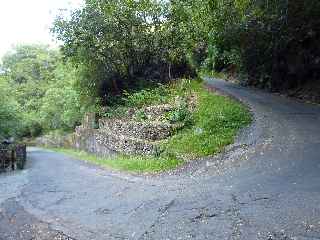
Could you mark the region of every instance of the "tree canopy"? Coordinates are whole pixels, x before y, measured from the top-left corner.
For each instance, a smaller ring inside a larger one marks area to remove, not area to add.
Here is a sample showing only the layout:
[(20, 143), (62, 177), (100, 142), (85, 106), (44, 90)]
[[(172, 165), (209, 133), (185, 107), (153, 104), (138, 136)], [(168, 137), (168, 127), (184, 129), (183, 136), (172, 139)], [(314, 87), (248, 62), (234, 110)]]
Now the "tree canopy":
[(1, 66), (2, 72), (0, 76), (0, 96), (1, 100), (0, 111), (0, 134), (2, 137), (13, 136), (35, 136), (39, 134), (43, 131), (57, 129), (66, 129), (73, 128), (77, 122), (81, 119), (82, 111), (82, 106), (80, 103), (80, 95), (77, 90), (73, 88), (73, 84), (76, 78), (76, 70), (70, 63), (62, 61), (62, 57), (58, 51), (49, 49), (48, 46), (40, 45), (22, 45), (16, 47), (5, 55)]
[[(83, 66), (85, 79), (80, 80), (86, 90), (95, 91), (96, 96), (102, 96), (111, 86), (115, 90), (134, 83), (139, 79), (152, 79), (161, 80), (174, 77), (188, 73), (190, 69), (196, 70), (203, 69), (220, 71), (224, 69), (233, 69), (242, 75), (245, 83), (277, 90), (292, 88), (301, 84), (306, 78), (315, 80), (319, 75), (319, 45), (315, 42), (319, 41), (319, 1), (315, 0), (289, 2), (285, 0), (261, 0), (257, 1), (249, 0), (193, 0), (188, 1), (174, 0), (168, 1), (146, 0), (135, 1), (131, 0), (119, 1), (87, 0), (84, 8), (73, 12), (71, 19), (59, 17), (54, 25), (53, 30), (57, 37), (64, 42), (63, 53), (77, 63)], [(295, 54), (295, 49), (299, 49), (299, 54)]]
[(15, 48), (4, 57), (0, 69), (0, 95), (2, 102), (0, 109), (0, 135), (8, 136), (18, 132), (23, 136), (31, 136), (54, 129), (72, 129), (79, 121), (83, 112), (89, 108), (109, 104), (112, 95), (119, 95), (125, 90), (149, 86), (184, 76), (193, 76), (200, 71), (229, 71), (238, 76), (243, 83), (279, 91), (298, 88), (309, 82), (319, 81), (320, 73), (320, 17), (320, 2), (316, 0), (297, 1), (279, 0), (111, 0), (86, 0), (83, 8), (73, 11), (70, 17), (58, 16), (52, 27), (53, 34), (63, 43), (60, 50), (54, 50), (42, 45), (22, 45)]
[(53, 30), (57, 37), (64, 42), (62, 49), (65, 56), (71, 59), (75, 63), (82, 66), (83, 74), (84, 79), (79, 80), (83, 90), (94, 96), (98, 96), (102, 97), (110, 91), (117, 92), (129, 85), (133, 85), (139, 80), (151, 80), (164, 81), (173, 77), (177, 77), (187, 72), (187, 65), (184, 55), (179, 46), (179, 36), (176, 29), (171, 22), (170, 14), (170, 4), (165, 1), (144, 0), (140, 1), (127, 0), (121, 1), (113, 0), (109, 1), (95, 0), (86, 1), (86, 5), (83, 9), (73, 12), (71, 19), (58, 18), (55, 23)]

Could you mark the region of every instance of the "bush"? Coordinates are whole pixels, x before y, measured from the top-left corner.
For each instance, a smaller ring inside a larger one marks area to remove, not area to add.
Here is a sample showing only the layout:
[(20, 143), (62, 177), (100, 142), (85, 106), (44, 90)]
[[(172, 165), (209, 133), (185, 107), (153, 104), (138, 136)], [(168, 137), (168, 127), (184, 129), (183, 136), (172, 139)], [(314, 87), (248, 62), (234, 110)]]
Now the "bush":
[(192, 118), (191, 115), (192, 115), (188, 108), (188, 106), (187, 99), (183, 98), (179, 101), (179, 102), (177, 107), (171, 111), (166, 114), (166, 119), (171, 123), (175, 123), (182, 122), (186, 124), (186, 125), (190, 123)]
[(166, 82), (171, 79), (186, 75), (191, 72), (186, 60), (186, 56), (180, 47), (181, 43), (177, 28), (172, 24), (169, 2), (148, 0), (144, 1), (111, 1), (94, 0), (86, 2), (83, 8), (72, 13), (71, 18), (58, 17), (52, 29), (58, 39), (64, 42), (63, 48), (64, 55), (82, 68), (82, 77), (79, 84), (85, 89), (84, 93), (90, 97), (101, 97), (104, 101), (110, 91), (116, 94), (133, 86), (141, 79), (147, 82), (149, 81)]
[(139, 91), (131, 93), (124, 91), (124, 96), (122, 99), (125, 105), (129, 107), (141, 107), (147, 105), (153, 104), (157, 104), (167, 102), (170, 97), (168, 90), (165, 86), (161, 84), (157, 87), (150, 89), (143, 89)]
[(42, 125), (46, 130), (63, 129), (71, 129), (75, 127), (80, 121), (84, 113), (83, 108), (81, 107), (79, 94), (71, 88), (67, 86), (63, 88), (57, 88), (53, 87), (47, 91), (45, 95), (42, 100), (42, 104), (40, 110), (40, 116)]
[(6, 79), (0, 76), (0, 138), (6, 138), (14, 136), (14, 137), (19, 136), (21, 128), (22, 128), (22, 117), (21, 112), (22, 110), (19, 105), (16, 101), (12, 96), (12, 92), (9, 87), (6, 81)]

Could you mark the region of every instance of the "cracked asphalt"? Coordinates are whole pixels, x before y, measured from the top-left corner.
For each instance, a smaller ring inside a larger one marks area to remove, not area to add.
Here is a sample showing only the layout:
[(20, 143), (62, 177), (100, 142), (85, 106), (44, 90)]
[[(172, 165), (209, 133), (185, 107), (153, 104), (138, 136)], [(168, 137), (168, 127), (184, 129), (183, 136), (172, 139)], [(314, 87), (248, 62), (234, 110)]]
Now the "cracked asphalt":
[(235, 143), (218, 156), (192, 161), (179, 170), (155, 176), (140, 176), (103, 169), (71, 158), (62, 154), (36, 148), (28, 148), (28, 163), (25, 170), (0, 175), (0, 240), (54, 240), (65, 239), (78, 240), (131, 239), (142, 240), (153, 239), (176, 240), (181, 239), (240, 240), (278, 240), (309, 240), (320, 239), (320, 107), (295, 101), (260, 91), (241, 87), (234, 84), (207, 78), (209, 85), (239, 99), (250, 106), (255, 117), (254, 124), (241, 132)]

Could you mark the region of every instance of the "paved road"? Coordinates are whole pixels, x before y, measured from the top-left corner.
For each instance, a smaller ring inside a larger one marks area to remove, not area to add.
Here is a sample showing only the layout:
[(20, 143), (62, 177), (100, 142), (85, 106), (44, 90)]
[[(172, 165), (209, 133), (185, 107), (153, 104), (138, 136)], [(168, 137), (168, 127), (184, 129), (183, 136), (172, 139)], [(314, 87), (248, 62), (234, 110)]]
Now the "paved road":
[(34, 148), (29, 150), (28, 166), (24, 171), (0, 176), (0, 240), (58, 239), (97, 240), (135, 239), (139, 240), (156, 239), (196, 239), (225, 240), (286, 239), (305, 240), (320, 239), (320, 107), (304, 104), (255, 90), (246, 89), (232, 84), (217, 80), (208, 80), (209, 84), (240, 99), (251, 107), (256, 119), (252, 127), (243, 131), (236, 143), (220, 156), (193, 162), (178, 171), (158, 176), (137, 176), (104, 170), (70, 158), (64, 155)]

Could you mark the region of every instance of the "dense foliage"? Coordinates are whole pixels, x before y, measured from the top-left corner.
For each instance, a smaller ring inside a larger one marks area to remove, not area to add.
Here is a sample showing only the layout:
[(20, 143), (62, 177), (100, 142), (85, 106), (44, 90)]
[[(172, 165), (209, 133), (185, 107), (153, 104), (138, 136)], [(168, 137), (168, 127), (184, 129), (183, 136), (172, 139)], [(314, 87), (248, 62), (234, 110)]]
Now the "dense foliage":
[(243, 39), (243, 63), (245, 70), (249, 75), (249, 84), (260, 85), (276, 91), (300, 87), (309, 82), (319, 80), (320, 68), (319, 64), (320, 54), (320, 47), (318, 43), (320, 30), (320, 22), (319, 18), (320, 10), (320, 2), (316, 0), (298, 1), (290, 1), (262, 1), (258, 9), (254, 11), (246, 22), (246, 31), (242, 33)]
[(303, 86), (306, 82), (319, 80), (320, 71), (320, 48), (319, 44), (320, 22), (319, 18), (320, 12), (320, 2), (316, 0), (299, 1), (275, 0), (212, 0), (202, 1), (198, 0), (188, 1), (174, 0), (172, 4), (179, 28), (185, 37), (186, 49), (192, 56), (193, 62), (206, 69), (220, 71), (224, 69), (234, 73), (242, 73), (244, 83), (268, 88), (272, 90), (285, 90)]
[[(138, 110), (138, 118), (134, 121), (148, 122), (153, 121), (147, 118), (140, 118), (139, 116), (143, 116), (144, 110), (143, 106), (150, 106), (165, 103), (175, 107), (167, 112), (160, 120), (164, 122), (184, 125), (184, 127), (176, 130), (175, 134), (168, 138), (163, 140), (157, 141), (158, 149), (153, 155), (148, 156), (119, 154), (107, 157), (100, 157), (80, 151), (68, 149), (53, 149), (93, 163), (115, 169), (136, 172), (160, 172), (173, 169), (191, 159), (212, 155), (219, 152), (227, 145), (233, 142), (238, 130), (251, 122), (251, 115), (247, 108), (240, 103), (225, 96), (217, 95), (206, 89), (201, 81), (196, 81), (188, 79), (182, 79), (165, 86), (161, 85), (153, 89), (145, 89), (141, 91), (126, 94), (117, 105), (110, 106), (108, 111), (109, 117), (121, 117), (124, 121), (130, 119), (128, 110), (134, 108)], [(190, 110), (186, 100), (191, 97), (196, 101), (197, 107), (194, 111)], [(113, 114), (122, 114), (122, 116), (116, 115)]]
[(62, 62), (60, 54), (54, 50), (50, 50), (47, 46), (37, 45), (25, 45), (18, 46), (6, 55), (5, 55), (1, 66), (0, 85), (0, 96), (1, 100), (0, 109), (0, 136), (4, 137), (13, 136), (21, 137), (24, 136), (35, 136), (44, 131), (56, 129), (72, 129), (81, 117), (83, 111), (80, 102), (80, 96), (77, 90), (73, 87), (73, 83), (76, 78), (76, 71), (71, 64)]
[(225, 69), (232, 73), (241, 73), (244, 82), (251, 85), (255, 85), (275, 90), (280, 90), (294, 88), (302, 85), (308, 80), (319, 79), (320, 49), (318, 42), (320, 29), (320, 4), (318, 0), (297, 1), (277, 0), (194, 0), (190, 1), (180, 0), (163, 1), (151, 0), (135, 1), (131, 0), (119, 1), (87, 0), (84, 8), (74, 12), (71, 19), (58, 18), (53, 29), (59, 39), (64, 42), (63, 50), (66, 56), (72, 58), (75, 62), (84, 66), (84, 79), (79, 81), (86, 90), (101, 96), (105, 96), (112, 85), (114, 91), (133, 83), (137, 83), (137, 79), (165, 79), (178, 76), (186, 72), (190, 68), (198, 70), (202, 69), (220, 71)]
[(144, 82), (148, 80), (163, 81), (189, 73), (185, 58), (178, 45), (180, 36), (169, 17), (170, 13), (169, 3), (162, 1), (147, 0), (139, 1), (126, 0), (122, 1), (114, 0), (109, 1), (99, 0), (87, 0), (84, 8), (73, 12), (71, 19), (57, 18), (53, 31), (57, 37), (64, 42), (63, 53), (77, 64), (83, 67), (82, 78), (79, 82), (83, 90), (91, 96), (99, 96), (104, 98), (111, 92), (116, 93), (122, 89), (135, 86), (140, 79)]
[(11, 95), (9, 89), (9, 87), (2, 77), (0, 77), (0, 97), (1, 101), (0, 108), (0, 138), (3, 137), (7, 137), (15, 135), (20, 129), (19, 129), (21, 122), (20, 108), (18, 104), (15, 100)]
[(112, 96), (122, 94), (124, 89), (130, 92), (133, 88), (148, 88), (175, 78), (192, 75), (198, 71), (225, 71), (241, 77), (243, 83), (278, 91), (299, 88), (312, 83), (313, 87), (320, 77), (320, 0), (299, 0), (295, 1), (281, 0), (123, 0), (86, 0), (83, 8), (76, 10), (68, 17), (58, 16), (51, 30), (62, 43), (61, 52), (52, 50), (45, 46), (34, 45), (28, 46), (18, 46), (5, 56), (0, 67), (0, 95), (1, 99), (0, 110), (0, 135), (7, 136), (14, 135), (33, 136), (45, 131), (56, 129), (72, 129), (78, 122), (85, 109), (93, 107), (97, 104), (110, 104)]

